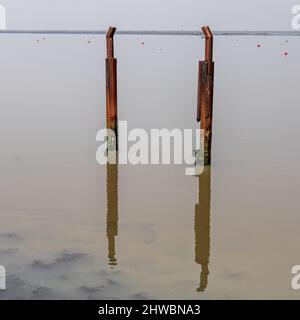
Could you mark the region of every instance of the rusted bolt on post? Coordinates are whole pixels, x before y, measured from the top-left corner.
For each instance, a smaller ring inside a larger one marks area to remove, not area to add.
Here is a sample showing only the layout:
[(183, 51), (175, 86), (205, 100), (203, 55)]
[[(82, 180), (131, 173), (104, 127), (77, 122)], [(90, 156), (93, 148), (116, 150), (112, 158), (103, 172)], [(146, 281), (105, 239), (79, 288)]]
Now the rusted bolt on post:
[(110, 27), (106, 35), (107, 56), (106, 61), (106, 125), (107, 129), (111, 129), (114, 134), (108, 134), (108, 151), (118, 150), (118, 124), (117, 101), (117, 60), (114, 56), (114, 35), (116, 31), (116, 27)]
[(211, 161), (211, 154), (212, 132), (213, 108), (213, 99), (214, 77), (213, 47), (213, 35), (209, 27), (207, 26), (201, 28), (205, 37), (205, 61), (199, 61), (198, 93), (197, 114), (197, 121), (201, 123), (200, 127), (201, 131), (201, 145), (204, 149), (204, 165), (210, 165)]

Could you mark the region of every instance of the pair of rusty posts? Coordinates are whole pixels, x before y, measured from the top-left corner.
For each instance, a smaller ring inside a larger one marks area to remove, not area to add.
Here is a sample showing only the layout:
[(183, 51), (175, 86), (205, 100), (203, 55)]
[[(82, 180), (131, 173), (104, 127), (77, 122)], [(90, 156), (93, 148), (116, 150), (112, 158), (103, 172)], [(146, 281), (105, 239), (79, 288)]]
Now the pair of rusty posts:
[[(204, 165), (210, 165), (211, 161), (212, 128), (213, 110), (213, 99), (214, 77), (213, 46), (213, 35), (209, 27), (206, 26), (201, 28), (205, 38), (205, 61), (199, 61), (198, 91), (197, 114), (197, 121), (200, 123), (202, 147), (204, 148)], [(116, 31), (116, 27), (110, 27), (106, 35), (107, 54), (106, 63), (106, 127), (114, 132), (114, 136), (116, 140), (114, 143), (116, 150), (118, 150), (118, 122), (117, 99), (117, 60), (114, 56), (114, 35)]]

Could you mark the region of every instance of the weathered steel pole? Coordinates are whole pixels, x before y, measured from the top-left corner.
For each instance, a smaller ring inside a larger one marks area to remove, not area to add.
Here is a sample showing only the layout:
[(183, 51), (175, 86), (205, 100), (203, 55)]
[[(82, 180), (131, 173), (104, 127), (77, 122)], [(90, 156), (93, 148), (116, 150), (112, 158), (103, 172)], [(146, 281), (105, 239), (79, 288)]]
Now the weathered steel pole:
[(197, 121), (201, 123), (200, 130), (201, 128), (201, 135), (202, 147), (204, 147), (204, 165), (210, 165), (211, 161), (211, 154), (212, 132), (213, 108), (213, 99), (214, 77), (213, 47), (213, 35), (209, 27), (207, 26), (201, 28), (205, 37), (205, 61), (199, 61), (199, 68), (198, 91), (198, 98), (197, 117)]
[(115, 245), (115, 238), (118, 233), (118, 172), (117, 161), (118, 139), (118, 125), (117, 102), (117, 61), (114, 57), (114, 35), (116, 31), (116, 27), (110, 27), (106, 35), (107, 56), (106, 61), (106, 128), (111, 130), (108, 133), (108, 140), (107, 149), (108, 153), (107, 176), (107, 228), (106, 230), (108, 242), (108, 255), (109, 263), (112, 267), (117, 264)]
[(114, 56), (114, 35), (116, 31), (116, 27), (110, 27), (106, 35), (107, 54), (106, 63), (106, 125), (107, 129), (111, 129), (114, 133), (114, 137), (109, 137), (108, 145), (108, 149), (113, 149), (118, 150), (118, 124), (117, 101), (117, 60)]
[(106, 233), (108, 241), (108, 264), (112, 266), (117, 265), (116, 250), (116, 246), (115, 244), (118, 233), (118, 164), (107, 164), (107, 187), (106, 185), (107, 191), (107, 222)]
[(211, 166), (205, 166), (204, 170), (200, 176), (198, 176), (199, 186), (199, 198), (198, 203), (195, 207), (195, 223), (194, 227), (195, 231), (195, 262), (201, 265), (200, 283), (197, 289), (198, 292), (202, 292), (206, 289), (208, 282), (209, 269), (210, 249), (210, 217), (211, 195)]

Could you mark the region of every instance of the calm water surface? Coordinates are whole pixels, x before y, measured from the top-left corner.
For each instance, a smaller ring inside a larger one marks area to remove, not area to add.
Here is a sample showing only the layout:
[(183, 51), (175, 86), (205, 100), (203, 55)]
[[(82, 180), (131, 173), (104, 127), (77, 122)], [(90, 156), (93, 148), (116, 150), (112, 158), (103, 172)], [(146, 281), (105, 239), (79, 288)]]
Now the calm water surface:
[[(291, 267), (300, 263), (299, 249), (300, 239), (300, 185), (299, 106), (300, 44), (298, 37), (215, 37), (216, 80), (215, 85), (213, 155), (212, 167), (206, 168), (200, 177), (185, 176), (185, 166), (101, 166), (96, 163), (95, 154), (97, 149), (96, 132), (105, 125), (105, 82), (104, 69), (105, 45), (103, 36), (73, 35), (57, 36), (0, 35), (0, 85), (1, 91), (0, 124), (0, 220), (0, 263), (7, 269), (7, 291), (0, 293), (0, 298), (62, 299), (179, 298), (185, 299), (234, 298), (300, 298), (300, 293), (291, 289)], [(129, 128), (196, 128), (197, 62), (203, 58), (203, 41), (200, 37), (152, 36), (116, 36), (116, 55), (118, 59), (119, 95), (119, 119), (128, 121)]]

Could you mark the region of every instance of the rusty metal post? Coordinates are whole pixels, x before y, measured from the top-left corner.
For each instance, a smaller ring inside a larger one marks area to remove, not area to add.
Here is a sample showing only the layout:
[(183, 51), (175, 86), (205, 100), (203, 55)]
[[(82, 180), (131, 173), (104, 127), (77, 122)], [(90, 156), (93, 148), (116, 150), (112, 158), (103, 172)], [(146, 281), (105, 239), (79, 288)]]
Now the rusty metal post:
[(107, 164), (107, 186), (106, 184), (107, 192), (107, 223), (106, 232), (108, 243), (108, 256), (109, 262), (108, 260), (109, 265), (113, 266), (117, 265), (116, 250), (116, 238), (118, 234), (118, 174), (118, 164)]
[(107, 149), (113, 149), (118, 150), (118, 124), (117, 101), (117, 60), (114, 56), (114, 35), (116, 31), (116, 27), (110, 27), (106, 35), (107, 56), (106, 61), (106, 125), (107, 129), (111, 129), (114, 133), (115, 139), (112, 137), (109, 141), (108, 146), (110, 147)]
[(213, 99), (214, 77), (213, 47), (213, 35), (209, 27), (207, 26), (201, 28), (205, 37), (205, 61), (199, 61), (199, 68), (198, 91), (197, 120), (201, 122), (201, 141), (203, 141), (204, 153), (204, 165), (210, 165), (211, 161), (211, 154), (212, 132), (213, 108)]
[(209, 270), (210, 248), (210, 218), (211, 196), (211, 166), (205, 166), (204, 170), (200, 176), (198, 176), (199, 188), (199, 193), (198, 191), (199, 198), (198, 202), (195, 207), (195, 222), (194, 226), (195, 234), (195, 262), (201, 265), (200, 283), (197, 291), (202, 293), (206, 289), (208, 282)]

